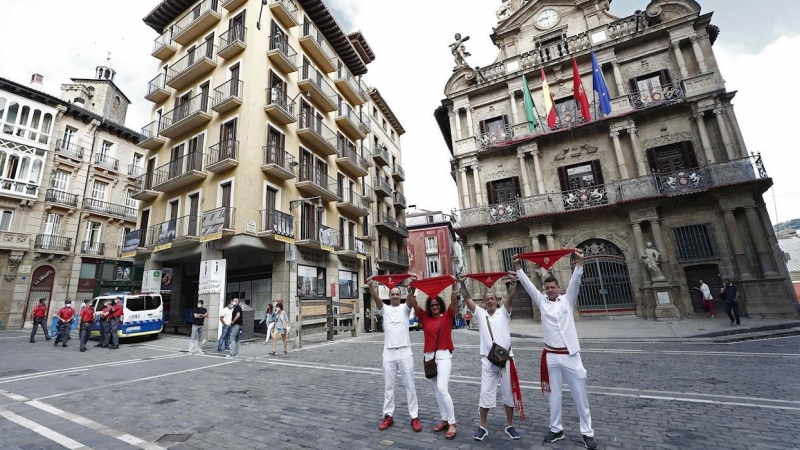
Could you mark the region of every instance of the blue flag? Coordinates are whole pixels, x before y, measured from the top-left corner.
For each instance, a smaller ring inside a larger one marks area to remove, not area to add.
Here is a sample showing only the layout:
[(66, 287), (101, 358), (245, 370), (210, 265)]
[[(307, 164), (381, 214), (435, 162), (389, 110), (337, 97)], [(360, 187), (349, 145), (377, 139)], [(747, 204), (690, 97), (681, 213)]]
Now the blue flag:
[(596, 91), (599, 97), (599, 102), (600, 108), (604, 115), (607, 115), (611, 113), (612, 109), (610, 101), (610, 95), (600, 67), (595, 55), (592, 51), (591, 55), (593, 78), (593, 90)]

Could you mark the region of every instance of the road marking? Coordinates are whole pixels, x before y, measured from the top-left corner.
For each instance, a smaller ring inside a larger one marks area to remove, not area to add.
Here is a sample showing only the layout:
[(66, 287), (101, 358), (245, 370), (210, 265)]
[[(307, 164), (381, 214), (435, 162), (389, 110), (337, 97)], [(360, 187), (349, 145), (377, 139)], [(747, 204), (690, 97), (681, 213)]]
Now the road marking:
[(10, 421), (26, 428), (50, 440), (71, 450), (92, 450), (91, 448), (55, 431), (23, 417), (13, 413), (0, 407), (0, 416)]
[(68, 374), (87, 371), (91, 369), (102, 367), (111, 367), (159, 360), (178, 357), (179, 355), (168, 354), (170, 355), (162, 355), (146, 359), (142, 358), (131, 360), (111, 362), (79, 367), (59, 369), (43, 372), (25, 375), (12, 376), (0, 379), (0, 384), (10, 383), (44, 377)]

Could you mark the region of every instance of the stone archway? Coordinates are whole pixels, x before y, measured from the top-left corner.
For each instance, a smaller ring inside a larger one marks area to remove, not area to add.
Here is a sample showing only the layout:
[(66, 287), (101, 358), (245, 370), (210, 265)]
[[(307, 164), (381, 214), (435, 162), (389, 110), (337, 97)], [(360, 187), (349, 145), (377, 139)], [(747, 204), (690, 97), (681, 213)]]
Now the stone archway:
[(583, 251), (586, 258), (584, 264), (584, 270), (578, 302), (578, 308), (581, 313), (630, 314), (636, 314), (636, 303), (627, 263), (623, 252), (618, 246), (611, 242), (603, 239), (589, 239), (575, 246)]

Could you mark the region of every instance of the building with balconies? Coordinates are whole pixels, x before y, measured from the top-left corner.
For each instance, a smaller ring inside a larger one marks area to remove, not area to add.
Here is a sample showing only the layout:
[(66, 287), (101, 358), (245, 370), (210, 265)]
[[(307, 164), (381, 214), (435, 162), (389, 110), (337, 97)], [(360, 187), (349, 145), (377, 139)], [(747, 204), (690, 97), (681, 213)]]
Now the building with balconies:
[(421, 277), (430, 277), (448, 275), (456, 276), (465, 270), (461, 248), (454, 228), (455, 218), (449, 214), (445, 214), (440, 211), (430, 211), (422, 209), (410, 209), (405, 215), (409, 236), (407, 242), (409, 261), (409, 273), (415, 273)]
[[(360, 287), (376, 270), (399, 272), (407, 268), (401, 209), (405, 207), (402, 185), (405, 176), (400, 165), (399, 138), (403, 130), (384, 101), (371, 95), (365, 80), (368, 65), (376, 58), (362, 33), (345, 33), (321, 0), (205, 0), (201, 1), (163, 0), (143, 20), (157, 33), (152, 54), (156, 61), (145, 99), (153, 103), (152, 122), (143, 128), (140, 146), (147, 154), (143, 172), (137, 177), (133, 198), (141, 201), (139, 224), (127, 240), (126, 254), (135, 254), (137, 265), (169, 274), (173, 282), (169, 318), (182, 324), (181, 312), (202, 297), (212, 314), (208, 326), (216, 327), (220, 296), (198, 292), (202, 261), (226, 260), (227, 296), (249, 298), (254, 308), (262, 312), (272, 300), (283, 300), (291, 316), (297, 313), (298, 297), (334, 297), (360, 305), (371, 301)], [(384, 122), (381, 141), (387, 163), (396, 162), (394, 171), (376, 167), (372, 154), (375, 122)], [(396, 222), (379, 235), (375, 219), (380, 211)], [(382, 266), (380, 248), (393, 252), (390, 265)], [(376, 188), (371, 182), (378, 177), (386, 184)]]
[[(582, 314), (633, 314), (650, 319), (704, 314), (696, 288), (701, 277), (714, 291), (726, 276), (738, 283), (747, 315), (765, 317), (794, 315), (791, 287), (762, 196), (772, 183), (761, 155), (748, 152), (732, 104), (736, 93), (727, 91), (713, 51), (720, 29), (711, 23), (712, 16), (692, 0), (653, 0), (628, 17), (611, 16), (608, 0), (579, 0), (569, 3), (539, 0), (502, 8), (491, 38), (500, 51), (495, 62), (478, 69), (457, 65), (445, 88), (446, 97), (435, 115), (452, 156), (452, 175), (458, 187), (460, 208), (456, 213), (456, 232), (464, 239), (470, 272), (511, 270), (514, 253), (561, 248), (581, 248), (587, 257), (577, 310)], [(583, 112), (573, 86), (573, 60), (591, 104)], [(562, 259), (550, 271), (566, 284), (571, 272), (570, 259)], [(549, 85), (555, 120), (546, 119), (543, 81)], [(602, 78), (608, 87), (609, 107), (601, 106), (602, 94), (590, 88)], [(546, 274), (531, 263), (526, 268), (538, 284)], [(528, 113), (523, 85), (529, 87), (533, 105)]]

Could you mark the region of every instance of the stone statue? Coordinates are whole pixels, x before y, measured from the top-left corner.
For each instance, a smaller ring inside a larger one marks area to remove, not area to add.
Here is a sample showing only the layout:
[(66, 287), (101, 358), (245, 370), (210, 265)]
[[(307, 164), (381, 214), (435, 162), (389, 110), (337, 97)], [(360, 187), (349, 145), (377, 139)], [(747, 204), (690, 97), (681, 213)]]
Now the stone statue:
[(645, 251), (641, 258), (643, 263), (650, 274), (652, 281), (665, 281), (666, 278), (660, 269), (660, 260), (661, 256), (657, 249), (654, 246), (652, 242), (647, 242)]
[(528, 0), (502, 0), (502, 3), (496, 13), (498, 20), (502, 21), (510, 17), (524, 5)]
[(455, 37), (456, 42), (450, 45), (452, 55), (453, 54), (456, 66), (455, 69), (456, 70), (462, 67), (467, 67), (466, 57), (471, 56), (471, 54), (467, 52), (464, 44), (462, 44), (471, 38), (468, 36), (462, 38), (461, 34), (456, 32)]

